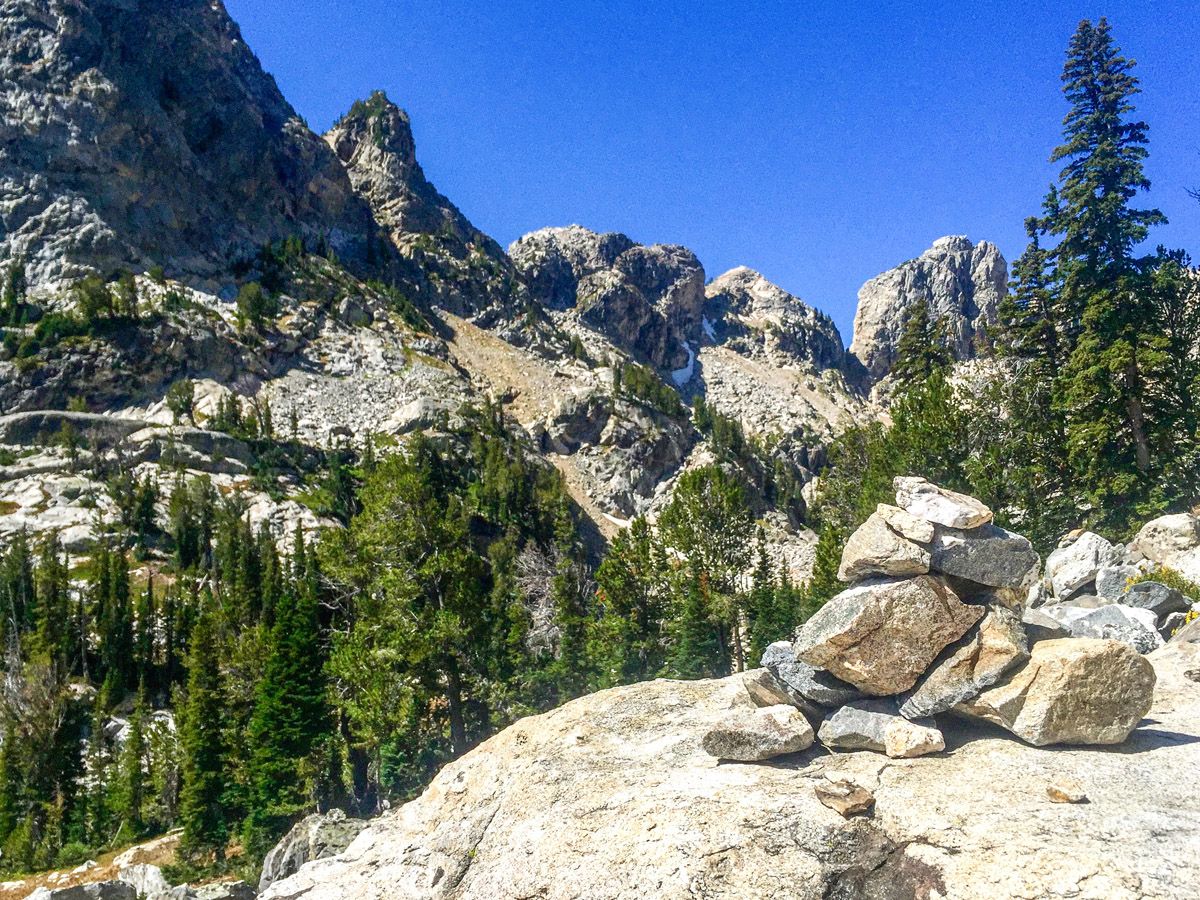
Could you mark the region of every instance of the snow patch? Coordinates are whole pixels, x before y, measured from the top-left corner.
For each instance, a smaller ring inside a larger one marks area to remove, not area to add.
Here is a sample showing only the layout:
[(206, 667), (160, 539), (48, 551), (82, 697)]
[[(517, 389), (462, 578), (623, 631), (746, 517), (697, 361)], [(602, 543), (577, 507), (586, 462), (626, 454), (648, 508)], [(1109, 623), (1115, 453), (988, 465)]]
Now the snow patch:
[(709, 339), (710, 340), (715, 342), (716, 338), (715, 331), (712, 322), (706, 317), (702, 317), (702, 327), (704, 332)]
[(672, 378), (678, 388), (686, 384), (692, 379), (695, 369), (695, 361), (696, 357), (694, 351), (689, 343), (685, 343), (684, 346), (688, 354), (688, 361), (685, 367), (672, 371)]

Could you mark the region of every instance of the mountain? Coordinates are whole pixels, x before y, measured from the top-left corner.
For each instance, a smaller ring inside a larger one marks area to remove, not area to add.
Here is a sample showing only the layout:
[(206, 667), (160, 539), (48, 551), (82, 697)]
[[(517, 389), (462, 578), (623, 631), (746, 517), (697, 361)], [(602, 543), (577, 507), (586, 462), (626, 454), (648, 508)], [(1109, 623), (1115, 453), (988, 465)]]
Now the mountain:
[(870, 280), (860, 289), (850, 352), (858, 358), (872, 379), (879, 380), (886, 376), (895, 360), (900, 338), (913, 306), (922, 303), (929, 308), (932, 320), (940, 322), (946, 332), (953, 355), (959, 360), (970, 359), (985, 339), (985, 327), (995, 321), (999, 304), (1007, 291), (1007, 263), (994, 245), (984, 240), (975, 245), (965, 236), (948, 236), (938, 240), (917, 258), (906, 262)]
[[(954, 237), (864, 286), (850, 351), (829, 318), (752, 270), (740, 267), (711, 280), (691, 250), (573, 226), (536, 230), (503, 249), (429, 182), (420, 165), (408, 115), (380, 91), (357, 103), (322, 137), (310, 132), (262, 68), (221, 3), (192, 0), (170, 5), (124, 0), (12, 2), (0, 9), (0, 71), (10, 88), (0, 95), (0, 267), (22, 260), (42, 313), (81, 302), (71, 287), (83, 274), (133, 271), (141, 318), (51, 328), (51, 322), (8, 328), (0, 355), (0, 415), (47, 411), (46, 423), (92, 433), (105, 453), (124, 446), (66, 408), (128, 421), (155, 447), (168, 437), (167, 393), (183, 379), (195, 384), (197, 425), (209, 428), (223, 398), (269, 404), (276, 422), (289, 422), (296, 438), (318, 447), (434, 429), (464, 403), (496, 402), (542, 460), (560, 470), (576, 503), (599, 532), (611, 536), (625, 521), (661, 508), (680, 473), (730, 453), (695, 426), (687, 407), (698, 399), (745, 434), (742, 464), (764, 471), (780, 467), (801, 485), (820, 471), (825, 444), (849, 424), (881, 414), (868, 389), (888, 371), (911, 304), (925, 301), (951, 326), (956, 356), (969, 358), (1004, 289), (1006, 264), (992, 245)], [(22, 498), (8, 524), (42, 530), (61, 520), (32, 499), (47, 493), (74, 508), (51, 479), (17, 469), (5, 494)], [(247, 332), (233, 297), (256, 281), (265, 284), (277, 310), (262, 333)], [(812, 539), (794, 515), (771, 538), (804, 577)], [(276, 515), (280, 500), (250, 491), (281, 532), (297, 517)], [(237, 483), (248, 478), (211, 459), (204, 466)], [(76, 515), (80, 547), (86, 546), (90, 529), (83, 504)], [(765, 491), (753, 501), (763, 516), (778, 515)]]
[(172, 277), (221, 280), (239, 260), (252, 259), (263, 245), (295, 235), (327, 243), (350, 265), (365, 265), (367, 246), (375, 228), (368, 203), (357, 193), (335, 154), (306, 126), (261, 67), (219, 0), (180, 0), (170, 3), (117, 0), (16, 0), (0, 7), (0, 109), (0, 256), (25, 258), (34, 285), (63, 283), (90, 271), (145, 270), (161, 264)]

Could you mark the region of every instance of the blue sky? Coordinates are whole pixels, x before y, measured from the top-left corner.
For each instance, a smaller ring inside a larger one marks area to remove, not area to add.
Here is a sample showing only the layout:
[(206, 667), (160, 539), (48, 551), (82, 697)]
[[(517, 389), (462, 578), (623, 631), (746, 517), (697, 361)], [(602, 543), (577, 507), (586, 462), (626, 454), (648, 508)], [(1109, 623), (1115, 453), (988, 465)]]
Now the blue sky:
[(939, 236), (959, 233), (996, 242), (1011, 261), (1024, 246), (1022, 220), (1036, 211), (1054, 168), (1047, 163), (1066, 110), (1058, 84), (1064, 50), (1078, 19), (1108, 15), (1124, 52), (1137, 60), (1143, 89), (1138, 114), (1150, 123), (1152, 200), (1172, 220), (1154, 238), (1200, 255), (1200, 206), (1185, 191), (1200, 184), (1200, 2), (1030, 2), (1026, 3), (714, 2), (416, 2), (409, 0), (226, 0), (245, 37), (296, 109), (322, 131), (356, 99), (380, 87), (412, 115), (419, 157), (430, 179), (477, 224), (505, 245), (535, 227), (577, 223), (599, 230), (622, 230), (639, 241), (681, 243), (696, 251), (710, 276), (746, 264), (834, 317), (848, 342), (857, 289), (866, 279), (920, 252)]

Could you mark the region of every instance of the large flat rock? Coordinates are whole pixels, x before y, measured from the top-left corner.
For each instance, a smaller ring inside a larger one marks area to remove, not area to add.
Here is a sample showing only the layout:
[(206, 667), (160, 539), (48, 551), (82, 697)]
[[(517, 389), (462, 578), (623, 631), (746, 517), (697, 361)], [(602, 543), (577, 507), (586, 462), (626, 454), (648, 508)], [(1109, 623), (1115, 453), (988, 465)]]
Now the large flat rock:
[[(990, 727), (948, 721), (947, 754), (893, 761), (867, 751), (829, 756), (819, 748), (769, 764), (722, 764), (702, 751), (701, 737), (732, 710), (751, 702), (739, 679), (693, 682), (656, 681), (590, 695), (545, 715), (524, 719), (444, 769), (420, 798), (378, 819), (341, 856), (308, 864), (296, 875), (272, 886), (264, 900), (388, 900), (538, 897), (547, 900), (663, 898), (971, 898), (1192, 898), (1200, 878), (1200, 816), (1194, 779), (1179, 774), (1200, 771), (1200, 686), (1184, 674), (1200, 667), (1200, 646), (1179, 641), (1149, 657), (1159, 674), (1155, 705), (1141, 727), (1120, 747), (1038, 749)], [(874, 792), (874, 817), (846, 819), (819, 802), (813, 787), (830, 779), (850, 779)], [(1089, 803), (1052, 803), (1046, 789), (1063, 778), (1078, 783)]]

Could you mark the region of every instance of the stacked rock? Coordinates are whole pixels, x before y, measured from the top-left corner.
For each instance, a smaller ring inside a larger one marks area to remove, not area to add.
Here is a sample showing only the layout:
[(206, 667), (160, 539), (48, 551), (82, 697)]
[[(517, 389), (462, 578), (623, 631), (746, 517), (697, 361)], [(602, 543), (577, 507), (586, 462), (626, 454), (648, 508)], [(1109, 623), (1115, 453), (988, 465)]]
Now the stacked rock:
[[(743, 682), (758, 710), (744, 711), (704, 741), (710, 754), (727, 759), (768, 759), (776, 748), (803, 749), (816, 740), (834, 750), (874, 750), (895, 758), (916, 756), (945, 749), (935, 718), (944, 714), (989, 721), (1038, 746), (1059, 743), (1108, 744), (1122, 742), (1150, 709), (1155, 677), (1151, 664), (1121, 640), (1072, 639), (1053, 617), (1024, 623), (1026, 599), (1038, 581), (1040, 559), (1027, 539), (993, 524), (991, 510), (979, 501), (915, 477), (895, 480), (896, 506), (882, 504), (846, 543), (838, 577), (850, 584), (798, 630), (795, 641), (772, 644), (763, 656), (761, 669), (743, 674)], [(804, 716), (784, 716), (787, 707), (799, 710)]]
[(1146, 524), (1127, 548), (1090, 531), (1068, 535), (1047, 559), (1045, 577), (1030, 594), (1030, 604), (1043, 625), (1045, 617), (1056, 622), (1072, 636), (1106, 638), (1124, 641), (1143, 654), (1154, 651), (1182, 626), (1190, 614), (1200, 613), (1200, 607), (1178, 590), (1153, 579), (1157, 571), (1171, 568), (1192, 579), (1200, 572), (1196, 562), (1200, 552), (1200, 522), (1186, 513), (1158, 518)]

